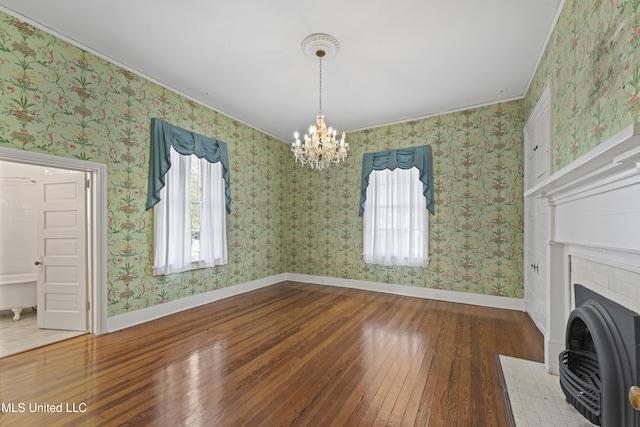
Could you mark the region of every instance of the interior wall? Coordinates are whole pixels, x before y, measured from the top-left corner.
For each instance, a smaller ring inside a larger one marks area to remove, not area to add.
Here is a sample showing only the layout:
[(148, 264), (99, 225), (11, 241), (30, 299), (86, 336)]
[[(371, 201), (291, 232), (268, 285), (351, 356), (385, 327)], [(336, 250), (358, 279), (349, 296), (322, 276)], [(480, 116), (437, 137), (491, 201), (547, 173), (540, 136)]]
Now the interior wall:
[(551, 86), (552, 152), (553, 171), (557, 171), (640, 118), (640, 2), (624, 0), (598, 1), (566, 0), (559, 18), (525, 99), (525, 118), (529, 115), (547, 84)]
[[(346, 134), (351, 150), (345, 163), (336, 168), (317, 171), (294, 164), (288, 181), (291, 225), (287, 230), (289, 272), (466, 292), (523, 298), (523, 134), (524, 120), (521, 101), (516, 101)], [(362, 218), (358, 216), (362, 160), (363, 153), (426, 145), (432, 145), (436, 204), (435, 215), (430, 215), (430, 262), (428, 268), (375, 266), (365, 264), (362, 258)]]
[(1, 160), (0, 165), (0, 275), (6, 274), (37, 273), (37, 269), (34, 263), (39, 255), (37, 238), (38, 234), (38, 217), (42, 208), (41, 194), (42, 190), (41, 182), (48, 176), (66, 174), (72, 171), (53, 167), (48, 167)]
[[(0, 206), (0, 275), (37, 273), (34, 263), (37, 258), (37, 217), (40, 206), (38, 198), (37, 185), (28, 179), (28, 174), (6, 174), (0, 164)], [(19, 176), (21, 179), (6, 179), (7, 176)]]
[[(107, 216), (108, 220), (107, 247), (108, 317), (224, 287), (278, 274), (284, 272), (283, 251), (283, 168), (289, 159), (286, 145), (228, 117), (215, 112), (122, 68), (1, 12), (0, 38), (3, 47), (0, 51), (0, 107), (5, 113), (0, 120), (0, 146), (92, 161), (106, 164), (108, 172)], [(161, 277), (151, 276), (153, 228), (153, 211), (145, 211), (147, 185), (150, 120), (153, 116), (190, 130), (228, 143), (231, 172), (232, 211), (227, 220), (229, 262), (226, 266)]]

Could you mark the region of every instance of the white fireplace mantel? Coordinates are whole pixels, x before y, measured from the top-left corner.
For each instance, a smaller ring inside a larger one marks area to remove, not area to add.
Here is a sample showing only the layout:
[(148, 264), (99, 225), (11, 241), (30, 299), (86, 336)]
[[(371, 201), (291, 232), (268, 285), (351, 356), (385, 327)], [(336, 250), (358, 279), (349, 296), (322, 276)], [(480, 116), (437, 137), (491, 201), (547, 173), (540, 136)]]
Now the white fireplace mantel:
[(548, 330), (545, 334), (545, 364), (550, 372), (557, 373), (558, 365), (557, 355), (565, 348), (564, 338), (565, 327), (571, 308), (570, 257), (577, 256), (631, 271), (640, 272), (640, 123), (634, 123), (525, 192), (525, 197), (545, 200), (550, 207), (550, 228), (548, 266)]
[(634, 123), (563, 168), (551, 175), (540, 183), (525, 191), (524, 196), (529, 197), (546, 198), (551, 205), (561, 204), (575, 199), (589, 196), (608, 191), (614, 188), (629, 185), (636, 182), (632, 179), (640, 174), (640, 123)]

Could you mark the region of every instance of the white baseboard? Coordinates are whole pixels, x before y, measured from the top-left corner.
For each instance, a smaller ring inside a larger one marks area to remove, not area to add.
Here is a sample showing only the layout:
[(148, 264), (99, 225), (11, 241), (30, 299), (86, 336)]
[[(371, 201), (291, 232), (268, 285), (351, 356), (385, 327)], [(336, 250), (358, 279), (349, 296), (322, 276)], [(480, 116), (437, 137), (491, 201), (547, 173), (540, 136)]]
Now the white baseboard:
[(269, 286), (287, 280), (285, 273), (272, 276), (241, 284), (215, 290), (200, 294), (190, 296), (165, 303), (118, 315), (107, 318), (107, 333), (113, 332), (153, 320), (172, 314), (232, 296)]
[(154, 306), (114, 316), (107, 318), (107, 333), (113, 332), (163, 317), (172, 314), (239, 294), (269, 286), (287, 280), (309, 283), (343, 287), (414, 297), (497, 308), (524, 311), (524, 300), (514, 298), (459, 292), (444, 290), (374, 282), (291, 273), (283, 273), (253, 281), (183, 298)]
[(445, 290), (393, 284), (338, 278), (291, 273), (285, 273), (286, 279), (301, 282), (343, 287), (387, 293), (406, 296), (431, 299), (466, 304), (521, 311), (525, 311), (524, 300), (515, 298), (481, 294), (469, 293)]

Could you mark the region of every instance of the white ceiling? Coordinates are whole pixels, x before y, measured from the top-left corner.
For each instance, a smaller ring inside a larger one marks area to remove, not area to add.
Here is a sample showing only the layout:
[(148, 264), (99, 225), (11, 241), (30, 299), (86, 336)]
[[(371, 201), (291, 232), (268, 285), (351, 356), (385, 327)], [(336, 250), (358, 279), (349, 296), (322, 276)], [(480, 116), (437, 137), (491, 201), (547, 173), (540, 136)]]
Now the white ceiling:
[(323, 63), (323, 108), (327, 124), (347, 132), (524, 97), (562, 4), (563, 0), (251, 0), (45, 0), (0, 0), (0, 9), (27, 21), (212, 108), (286, 142), (291, 142), (295, 130), (303, 132), (314, 122), (318, 107), (318, 61), (304, 56), (300, 46), (303, 39), (312, 33), (328, 33), (339, 41), (341, 49), (336, 58)]

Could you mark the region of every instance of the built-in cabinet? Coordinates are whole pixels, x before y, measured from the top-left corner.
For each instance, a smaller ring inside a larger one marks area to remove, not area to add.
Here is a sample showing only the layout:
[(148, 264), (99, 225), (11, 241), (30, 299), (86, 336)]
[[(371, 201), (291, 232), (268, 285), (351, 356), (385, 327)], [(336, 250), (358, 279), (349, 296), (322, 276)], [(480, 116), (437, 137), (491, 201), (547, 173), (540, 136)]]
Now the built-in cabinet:
[[(525, 272), (524, 270), (525, 309), (543, 334), (547, 334), (549, 330), (549, 267), (549, 241), (551, 234), (550, 208), (544, 199), (532, 197), (525, 197), (524, 240)], [(527, 121), (524, 128), (524, 172), (525, 192), (549, 177), (550, 171), (551, 123), (550, 118), (550, 92), (548, 86)]]

